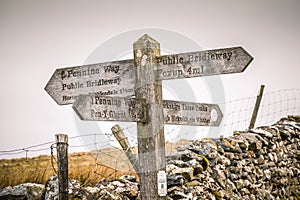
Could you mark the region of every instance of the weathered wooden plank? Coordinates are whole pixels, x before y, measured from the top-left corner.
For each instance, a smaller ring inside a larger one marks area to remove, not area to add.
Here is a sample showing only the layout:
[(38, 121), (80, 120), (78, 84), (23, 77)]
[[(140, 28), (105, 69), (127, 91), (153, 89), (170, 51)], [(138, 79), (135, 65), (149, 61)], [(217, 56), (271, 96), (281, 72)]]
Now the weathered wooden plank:
[[(46, 86), (45, 89), (52, 98), (60, 105), (72, 104), (80, 94), (86, 94), (97, 93), (98, 95), (127, 97), (135, 95), (136, 70), (134, 64), (134, 60), (130, 59), (129, 60), (125, 60), (103, 63), (63, 68), (57, 69), (52, 76)], [(157, 63), (156, 76), (156, 80), (164, 80), (171, 79), (188, 78), (221, 74), (236, 73), (243, 72), (253, 59), (242, 47), (233, 47), (229, 48), (203, 51), (161, 56), (157, 56), (155, 62)]]
[(96, 93), (103, 96), (114, 96), (127, 97), (131, 96), (135, 94), (135, 69), (134, 65), (133, 60), (123, 60), (121, 61), (115, 61), (111, 62), (87, 65), (73, 67), (61, 68), (56, 70), (50, 79), (45, 88), (49, 95), (55, 100), (57, 104), (62, 105), (70, 104), (74, 102), (77, 97), (81, 94), (87, 94)]
[(93, 95), (79, 95), (77, 99), (73, 104), (73, 108), (74, 110), (82, 120), (99, 121), (125, 121), (146, 122), (146, 109), (145, 100), (141, 99), (137, 100), (137, 99), (118, 97), (113, 97)]
[(137, 122), (138, 144), (139, 168), (140, 186), (140, 196), (142, 200), (164, 200), (168, 198), (165, 196), (159, 196), (158, 192), (158, 171), (165, 171), (166, 166), (165, 155), (165, 145), (164, 132), (163, 119), (162, 96), (162, 82), (156, 80), (155, 70), (156, 66), (155, 61), (155, 57), (160, 55), (160, 44), (152, 38), (147, 35), (144, 35), (133, 44), (135, 65), (136, 64), (137, 79), (136, 98), (145, 98), (148, 107), (147, 114), (147, 122), (145, 123)]
[(196, 103), (177, 101), (165, 100), (163, 101), (164, 123), (167, 124), (188, 125), (195, 126), (219, 126), (223, 117), (223, 115), (218, 105), (216, 104), (210, 104)]
[[(139, 101), (133, 98), (111, 97), (95, 95), (80, 95), (73, 105), (75, 111), (82, 120), (109, 121), (137, 121), (146, 122), (146, 104), (144, 99)], [(164, 123), (167, 124), (188, 125), (195, 126), (219, 126), (223, 116), (222, 112), (217, 104), (213, 104), (197, 103), (177, 101), (167, 100), (163, 100), (163, 107)]]
[(56, 143), (57, 155), (58, 175), (58, 193), (59, 191), (58, 198), (60, 200), (67, 200), (68, 198), (68, 179), (69, 181), (68, 174), (68, 135), (64, 134), (57, 134), (55, 135)]
[(138, 158), (137, 154), (133, 151), (132, 146), (131, 148), (127, 138), (125, 134), (121, 128), (117, 123), (116, 125), (111, 128), (111, 130), (113, 134), (119, 143), (126, 155), (131, 164), (135, 170), (136, 173), (140, 172), (139, 171), (138, 166), (139, 168)]
[(259, 93), (258, 93), (255, 105), (253, 109), (253, 111), (251, 119), (249, 126), (250, 131), (252, 129), (253, 129), (255, 124), (258, 112), (260, 105), (262, 99), (265, 86), (266, 85), (261, 85), (260, 88)]
[(170, 55), (158, 56), (156, 59), (158, 65), (157, 70), (157, 79), (160, 80), (187, 78), (206, 76), (223, 74), (243, 72), (253, 59), (253, 57), (241, 47), (231, 47), (233, 48), (228, 48), (212, 50), (200, 51), (196, 52), (184, 53)]

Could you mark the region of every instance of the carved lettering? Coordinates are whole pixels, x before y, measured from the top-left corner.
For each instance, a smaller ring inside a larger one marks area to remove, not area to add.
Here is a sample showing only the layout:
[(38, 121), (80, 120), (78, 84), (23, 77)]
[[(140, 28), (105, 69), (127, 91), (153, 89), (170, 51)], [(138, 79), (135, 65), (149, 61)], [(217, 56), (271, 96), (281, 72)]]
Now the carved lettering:
[(76, 83), (72, 83), (66, 84), (67, 83), (62, 84), (62, 90), (71, 90), (81, 88), (85, 87), (84, 86), (83, 84), (79, 82), (74, 82)]
[(110, 99), (104, 98), (100, 96), (94, 96), (92, 103), (92, 104), (103, 105), (115, 105), (120, 106), (121, 104), (121, 100), (119, 99)]
[(161, 77), (177, 77), (182, 75), (183, 73), (183, 71), (181, 70), (169, 70), (165, 71), (160, 69), (158, 71), (158, 76)]
[(118, 91), (116, 90), (109, 90), (105, 91), (99, 91), (94, 94), (105, 96), (113, 95), (117, 95), (118, 93)]
[(182, 104), (182, 110), (194, 111), (195, 109), (196, 108), (192, 105), (184, 104)]
[(180, 56), (176, 55), (172, 55), (168, 56), (163, 56), (158, 58), (158, 63), (160, 63), (164, 65), (178, 64), (182, 64), (184, 60), (184, 58)]
[(104, 66), (104, 69), (105, 73), (111, 72), (118, 73), (118, 72), (120, 68), (121, 67), (117, 65), (115, 66), (110, 65), (108, 66)]
[(180, 110), (180, 104), (175, 102), (163, 101), (163, 108), (165, 109)]
[(62, 95), (62, 100), (64, 101), (77, 100), (75, 99), (79, 96), (72, 96), (64, 95), (63, 97)]
[(201, 123), (208, 124), (210, 123), (210, 119), (208, 119), (204, 117), (196, 117), (196, 121)]
[(64, 78), (77, 77), (89, 76), (91, 75), (100, 74), (100, 69), (98, 68), (88, 68), (84, 70), (74, 69), (66, 70), (62, 70), (61, 73), (61, 80), (66, 79)]
[[(222, 117), (222, 114), (221, 114), (217, 105), (209, 104), (204, 104), (188, 102), (184, 102), (168, 100), (164, 100), (163, 103), (163, 107), (164, 119), (166, 124), (191, 125), (204, 125), (202, 126), (211, 125), (216, 125), (221, 122), (220, 121)], [(215, 115), (216, 115), (214, 120), (212, 120), (211, 112), (212, 108), (216, 112)]]
[(121, 78), (116, 78), (114, 79), (102, 79), (91, 81), (90, 80), (86, 81), (86, 87), (95, 87), (105, 85), (119, 85), (121, 81)]
[(190, 62), (198, 62), (212, 60), (221, 60), (221, 59), (225, 60), (230, 61), (231, 58), (233, 54), (232, 52), (225, 52), (221, 53), (215, 52), (204, 52), (202, 53), (198, 52), (200, 53), (188, 55), (189, 61)]
[(104, 110), (93, 110), (95, 109), (91, 110), (91, 116), (92, 118), (113, 119), (119, 119), (126, 118), (126, 113), (123, 111)]

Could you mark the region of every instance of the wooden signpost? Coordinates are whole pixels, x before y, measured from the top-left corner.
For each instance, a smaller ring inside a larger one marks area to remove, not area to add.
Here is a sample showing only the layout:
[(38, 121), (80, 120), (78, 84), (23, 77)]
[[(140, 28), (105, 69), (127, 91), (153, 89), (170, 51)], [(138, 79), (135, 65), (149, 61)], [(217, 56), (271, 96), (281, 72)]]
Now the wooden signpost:
[(144, 35), (133, 44), (134, 59), (89, 65), (57, 69), (52, 76), (45, 89), (54, 100), (60, 105), (73, 104), (74, 111), (84, 120), (111, 121), (132, 121), (137, 122), (138, 142), (138, 164), (136, 168), (140, 177), (140, 196), (142, 200), (150, 200), (155, 199), (166, 200), (167, 188), (165, 168), (166, 167), (165, 158), (164, 124), (190, 125), (201, 126), (219, 126), (223, 115), (218, 105), (166, 100), (162, 100), (162, 80), (197, 77), (233, 73), (243, 72), (253, 59), (242, 47), (237, 47), (161, 56), (159, 43), (147, 35)]
[[(127, 97), (135, 95), (136, 73), (136, 67), (133, 59), (129, 59), (127, 60), (117, 61), (73, 67), (61, 68), (55, 71), (45, 88), (49, 95), (55, 100), (57, 104), (62, 105), (72, 104), (80, 94), (91, 94), (95, 93), (104, 96), (112, 96)], [(155, 56), (155, 62), (157, 66), (157, 70), (154, 71), (157, 80), (162, 80), (208, 76), (221, 74), (238, 73), (243, 72), (253, 59), (242, 47), (231, 47), (233, 48), (228, 48), (195, 52), (161, 56), (159, 55)]]
[(124, 60), (122, 61), (117, 61), (97, 64), (87, 65), (75, 67), (61, 68), (56, 70), (50, 79), (45, 88), (49, 95), (55, 100), (57, 104), (61, 105), (72, 104), (80, 94), (91, 94), (95, 93), (104, 96), (110, 95), (115, 96), (126, 97), (131, 96), (135, 94), (135, 68), (132, 60)]
[(216, 104), (209, 104), (197, 103), (185, 102), (177, 101), (163, 100), (163, 104), (164, 122), (166, 124), (189, 125), (194, 126), (219, 126), (221, 122), (223, 115), (218, 105)]
[[(145, 99), (126, 98), (118, 97), (101, 96), (94, 94), (90, 95), (80, 95), (73, 104), (73, 108), (74, 110), (82, 120), (99, 121), (123, 121), (146, 122), (147, 106)], [(216, 104), (208, 104), (187, 102), (167, 100), (163, 100), (162, 104), (164, 124), (184, 125), (199, 126), (218, 126), (221, 122), (223, 115), (218, 105)]]
[(155, 60), (156, 56), (160, 56), (160, 44), (156, 41), (147, 35), (144, 35), (133, 44), (134, 59), (136, 67), (137, 80), (136, 87), (136, 98), (145, 98), (147, 105), (147, 122), (145, 123), (137, 122), (138, 146), (139, 175), (140, 179), (140, 193), (141, 199), (154, 199), (161, 200), (166, 199), (166, 196), (162, 196), (158, 193), (157, 176), (160, 170), (166, 171), (165, 150), (165, 146), (163, 118), (162, 91), (162, 82), (157, 80), (156, 81)]
[(187, 53), (176, 54), (172, 55), (168, 55), (157, 57), (157, 61), (158, 65), (157, 70), (157, 79), (160, 80), (187, 78), (206, 76), (225, 74), (234, 73), (239, 73), (244, 71), (253, 59), (242, 47), (231, 47), (233, 48), (228, 48)]

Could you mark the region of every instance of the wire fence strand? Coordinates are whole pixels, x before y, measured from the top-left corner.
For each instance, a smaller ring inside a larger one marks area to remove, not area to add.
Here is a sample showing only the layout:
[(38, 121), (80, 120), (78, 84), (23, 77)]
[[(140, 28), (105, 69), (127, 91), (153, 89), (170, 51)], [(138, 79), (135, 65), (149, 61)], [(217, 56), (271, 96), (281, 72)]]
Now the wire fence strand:
[[(69, 169), (80, 169), (85, 167), (93, 171), (93, 174), (102, 177), (108, 176), (112, 178), (116, 178), (118, 174), (125, 173), (134, 173), (134, 169), (126, 155), (114, 137), (112, 133), (105, 133), (101, 134), (97, 133), (90, 134), (82, 134), (69, 138), (69, 147), (73, 152), (82, 147), (90, 150), (90, 152), (82, 153), (74, 153), (69, 155), (70, 164)], [(179, 126), (170, 126), (165, 132), (166, 138), (169, 138), (168, 145), (166, 145), (167, 153), (172, 152), (176, 148), (177, 142), (181, 139), (190, 140), (184, 137), (193, 134), (199, 138), (204, 137), (214, 137), (222, 135), (226, 136), (230, 135), (235, 131), (242, 131), (248, 128), (251, 118), (256, 99), (256, 96), (254, 96), (218, 103), (222, 111), (223, 115), (223, 120), (219, 127), (200, 127), (193, 131), (177, 133), (180, 129)], [(50, 141), (26, 147), (6, 150), (0, 150), (0, 176), (5, 176), (8, 174), (15, 176), (16, 173), (27, 173), (48, 171), (56, 173), (55, 145), (54, 141)], [(300, 89), (287, 89), (270, 92), (263, 95), (255, 126), (270, 125), (274, 123), (281, 118), (290, 115), (300, 115)], [(37, 163), (45, 163), (44, 167), (32, 165), (28, 164), (28, 159), (21, 159), (15, 158), (14, 161), (8, 164), (5, 159), (10, 156), (20, 157), (32, 152), (33, 153), (45, 152), (46, 151), (50, 152), (50, 156), (46, 157), (41, 157), (31, 158)], [(130, 145), (132, 150), (137, 154), (137, 135), (130, 133), (136, 128), (136, 124), (122, 128)], [(90, 138), (91, 142), (84, 144), (74, 145), (73, 140), (82, 138)], [(8, 169), (15, 169), (22, 166), (19, 172), (12, 171)]]

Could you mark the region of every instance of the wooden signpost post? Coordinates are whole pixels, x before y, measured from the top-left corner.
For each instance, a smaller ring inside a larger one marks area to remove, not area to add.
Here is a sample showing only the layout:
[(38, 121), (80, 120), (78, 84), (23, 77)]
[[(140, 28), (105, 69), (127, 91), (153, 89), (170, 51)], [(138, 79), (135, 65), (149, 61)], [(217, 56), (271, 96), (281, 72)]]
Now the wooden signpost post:
[(140, 195), (142, 199), (166, 199), (166, 197), (158, 193), (157, 177), (157, 173), (161, 170), (165, 171), (166, 166), (165, 155), (165, 141), (164, 136), (162, 94), (162, 82), (157, 80), (156, 81), (155, 60), (156, 56), (160, 56), (160, 44), (156, 41), (147, 35), (144, 35), (133, 44), (134, 58), (137, 73), (136, 98), (142, 98), (146, 99), (147, 107), (147, 122), (143, 123), (141, 122), (137, 122), (138, 145), (138, 153), (140, 185)]
[[(138, 164), (136, 168), (140, 177), (140, 196), (142, 200), (166, 199), (167, 189), (165, 166), (165, 151), (164, 124), (190, 125), (201, 126), (219, 126), (223, 115), (218, 105), (166, 100), (162, 100), (162, 80), (197, 77), (233, 73), (243, 72), (253, 59), (242, 47), (237, 47), (161, 56), (159, 43), (147, 35), (144, 35), (133, 44), (134, 59), (82, 66), (57, 69), (52, 76), (45, 89), (54, 100), (60, 105), (73, 104), (73, 108), (82, 120), (113, 121), (132, 121), (137, 122), (138, 142)], [(127, 147), (123, 143), (123, 148)]]

